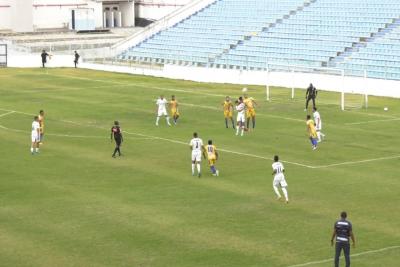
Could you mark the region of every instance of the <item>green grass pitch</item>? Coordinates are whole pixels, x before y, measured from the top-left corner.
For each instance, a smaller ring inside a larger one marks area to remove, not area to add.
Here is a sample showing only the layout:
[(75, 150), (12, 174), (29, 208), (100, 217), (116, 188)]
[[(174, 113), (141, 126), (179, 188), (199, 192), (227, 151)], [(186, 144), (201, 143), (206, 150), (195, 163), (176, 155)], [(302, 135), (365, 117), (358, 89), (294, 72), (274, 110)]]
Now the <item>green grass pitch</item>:
[[(352, 266), (375, 266), (395, 267), (400, 265), (400, 150), (400, 108), (398, 99), (370, 97), (368, 110), (339, 111), (340, 94), (320, 91), (317, 101), (327, 139), (313, 152), (305, 131), (304, 91), (296, 91), (296, 98), (291, 101), (289, 89), (272, 89), (272, 102), (264, 101), (264, 87), (249, 86), (249, 94), (258, 101), (256, 130), (248, 133), (243, 137), (236, 137), (232, 129), (225, 129), (221, 105), (225, 95), (240, 96), (242, 86), (209, 84), (75, 69), (0, 69), (0, 102), (0, 266), (156, 266), (165, 267), (258, 266), (285, 267), (294, 265), (323, 267), (332, 266), (333, 250), (329, 243), (333, 225), (342, 210), (346, 210), (354, 226), (358, 246), (353, 251)], [(195, 130), (204, 141), (212, 139), (220, 152), (219, 177), (211, 176), (206, 162), (202, 162), (203, 178), (191, 177), (189, 142)], [(178, 126), (167, 127), (163, 118), (155, 128), (155, 100), (160, 94), (177, 96), (182, 116)], [(272, 187), (271, 158), (278, 153), (285, 164), (290, 204), (276, 201)], [(46, 136), (40, 155), (30, 155), (30, 128), (33, 117), (41, 108), (46, 112)], [(110, 140), (110, 129), (114, 120), (119, 120), (124, 131), (123, 158), (110, 158), (114, 147)]]

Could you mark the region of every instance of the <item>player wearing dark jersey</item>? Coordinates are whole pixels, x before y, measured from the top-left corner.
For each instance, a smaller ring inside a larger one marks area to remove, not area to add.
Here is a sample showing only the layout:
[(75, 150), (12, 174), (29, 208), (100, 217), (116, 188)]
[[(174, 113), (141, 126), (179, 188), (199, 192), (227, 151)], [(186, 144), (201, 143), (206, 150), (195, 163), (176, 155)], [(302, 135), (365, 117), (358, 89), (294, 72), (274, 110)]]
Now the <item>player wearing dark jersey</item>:
[(42, 63), (42, 67), (45, 68), (45, 64), (47, 63), (47, 58), (48, 56), (50, 59), (50, 55), (44, 50), (43, 49), (41, 55)]
[(308, 107), (309, 101), (312, 100), (313, 108), (315, 108), (316, 107), (315, 102), (315, 100), (317, 96), (318, 92), (316, 88), (314, 87), (312, 83), (311, 82), (308, 88), (307, 87), (306, 96), (306, 103), (304, 112), (305, 111), (309, 108)]
[(118, 155), (121, 156), (120, 146), (123, 141), (122, 131), (119, 125), (119, 122), (115, 120), (114, 125), (111, 129), (111, 143), (113, 139), (114, 138), (116, 145), (115, 149), (112, 156), (114, 159), (118, 151)]
[(355, 247), (355, 238), (354, 236), (351, 222), (347, 220), (347, 213), (344, 211), (342, 211), (340, 220), (335, 222), (332, 236), (331, 241), (332, 247), (336, 243), (335, 247), (335, 251), (334, 266), (339, 267), (339, 260), (342, 249), (344, 252), (346, 267), (350, 267), (350, 238), (353, 243), (353, 247)]

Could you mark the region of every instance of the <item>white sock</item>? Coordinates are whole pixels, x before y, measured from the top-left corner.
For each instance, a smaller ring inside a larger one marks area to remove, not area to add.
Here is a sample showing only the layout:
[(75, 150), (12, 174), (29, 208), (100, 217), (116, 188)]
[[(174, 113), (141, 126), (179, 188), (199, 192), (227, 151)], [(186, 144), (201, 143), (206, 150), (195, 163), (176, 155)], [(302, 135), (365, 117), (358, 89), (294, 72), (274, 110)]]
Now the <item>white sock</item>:
[(31, 152), (34, 152), (34, 148), (32, 146), (31, 148)]
[(241, 130), (241, 136), (245, 135), (244, 134), (244, 127), (242, 127)]
[(317, 130), (317, 134), (318, 142), (322, 141), (321, 140), (321, 133), (318, 131)]
[(285, 197), (286, 201), (289, 201), (288, 197), (288, 193), (286, 187), (282, 187), (282, 190)]
[(160, 117), (158, 116), (156, 120), (156, 125), (158, 125)]
[(281, 198), (281, 195), (277, 186), (273, 186), (275, 192), (278, 197)]
[(195, 169), (195, 164), (192, 163), (192, 175), (194, 175)]
[(238, 125), (236, 128), (236, 135), (240, 134), (239, 133), (239, 131), (240, 127)]
[(197, 163), (197, 170), (199, 174), (201, 171), (201, 167), (200, 163)]
[(167, 115), (166, 120), (168, 125), (170, 125), (169, 117)]
[(35, 152), (39, 152), (39, 148), (37, 148), (36, 147)]

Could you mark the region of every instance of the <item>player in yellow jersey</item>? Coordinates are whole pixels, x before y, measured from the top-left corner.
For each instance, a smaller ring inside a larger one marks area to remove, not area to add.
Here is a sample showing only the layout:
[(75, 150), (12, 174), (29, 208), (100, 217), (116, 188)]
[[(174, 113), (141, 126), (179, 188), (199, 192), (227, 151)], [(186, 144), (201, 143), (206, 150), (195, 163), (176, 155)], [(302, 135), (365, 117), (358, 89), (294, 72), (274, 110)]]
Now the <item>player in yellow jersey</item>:
[(216, 168), (215, 166), (216, 162), (217, 161), (219, 156), (215, 145), (212, 144), (212, 140), (208, 140), (208, 145), (205, 146), (203, 151), (203, 155), (206, 160), (206, 156), (207, 156), (208, 162), (213, 176), (219, 176), (219, 172)]
[(180, 115), (178, 109), (178, 103), (174, 95), (172, 95), (171, 100), (169, 104), (171, 111), (171, 115), (173, 119), (175, 126), (177, 123), (178, 119)]
[(307, 115), (306, 121), (307, 129), (311, 143), (312, 143), (312, 148), (313, 150), (317, 149), (317, 132), (316, 130), (314, 121), (312, 120), (310, 115)]
[(41, 145), (43, 144), (44, 132), (44, 112), (45, 111), (41, 110), (40, 109), (38, 117), (40, 128), (40, 137), (39, 141), (40, 140), (39, 144)]
[(226, 128), (228, 128), (228, 119), (230, 119), (232, 124), (233, 129), (235, 129), (235, 125), (233, 117), (233, 104), (229, 96), (226, 96), (226, 98), (222, 105), (223, 107), (224, 116), (225, 120)]
[(257, 104), (253, 98), (248, 96), (247, 94), (244, 94), (244, 102), (246, 106), (246, 112), (247, 128), (249, 128), (250, 120), (251, 118), (252, 122), (252, 127), (254, 130), (255, 126), (255, 116), (256, 118), (255, 106), (257, 106)]

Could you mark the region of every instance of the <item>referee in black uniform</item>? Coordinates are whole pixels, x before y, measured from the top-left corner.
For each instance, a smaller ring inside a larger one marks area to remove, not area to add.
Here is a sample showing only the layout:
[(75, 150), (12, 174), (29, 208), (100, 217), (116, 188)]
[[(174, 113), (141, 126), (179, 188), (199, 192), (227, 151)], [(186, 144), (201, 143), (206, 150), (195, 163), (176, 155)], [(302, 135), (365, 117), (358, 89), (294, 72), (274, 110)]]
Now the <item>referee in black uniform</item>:
[(307, 87), (306, 95), (306, 99), (305, 112), (308, 108), (308, 105), (310, 100), (312, 100), (313, 106), (314, 109), (316, 107), (315, 102), (316, 96), (317, 98), (317, 93), (318, 93), (316, 88), (314, 87), (312, 83), (311, 82), (308, 88)]
[(341, 214), (341, 219), (335, 222), (332, 236), (331, 241), (332, 247), (336, 239), (335, 251), (334, 266), (339, 267), (339, 259), (342, 249), (344, 253), (346, 265), (346, 267), (350, 267), (350, 237), (353, 244), (353, 249), (355, 246), (355, 239), (354, 235), (352, 231), (352, 226), (351, 222), (347, 220), (347, 214), (344, 210)]
[(115, 120), (114, 125), (111, 129), (111, 142), (114, 138), (116, 145), (115, 149), (112, 156), (114, 159), (118, 151), (118, 155), (121, 156), (120, 146), (123, 141), (123, 138), (121, 129), (117, 120), (116, 122)]

